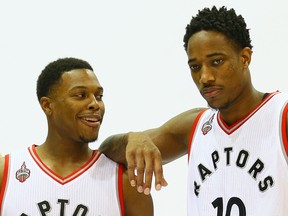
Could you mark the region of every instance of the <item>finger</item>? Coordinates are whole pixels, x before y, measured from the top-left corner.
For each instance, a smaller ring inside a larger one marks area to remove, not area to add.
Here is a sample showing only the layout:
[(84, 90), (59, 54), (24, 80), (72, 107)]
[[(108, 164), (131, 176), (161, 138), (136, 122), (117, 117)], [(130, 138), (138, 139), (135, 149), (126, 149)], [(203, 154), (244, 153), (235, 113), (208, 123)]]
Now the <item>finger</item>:
[(161, 190), (162, 186), (167, 186), (168, 184), (164, 177), (163, 172), (162, 160), (161, 156), (155, 156), (154, 165), (155, 182), (155, 188), (157, 191)]
[(145, 159), (145, 179), (144, 190), (144, 194), (148, 195), (150, 194), (152, 181), (153, 175), (153, 169), (154, 171), (153, 164), (154, 164), (151, 157), (149, 157)]
[(127, 162), (127, 166), (128, 178), (130, 183), (132, 187), (135, 187), (136, 185), (136, 176), (135, 174), (136, 164), (135, 160), (133, 156), (127, 154), (126, 157)]
[(143, 188), (144, 171), (144, 164), (145, 166), (144, 159), (142, 157), (138, 157), (137, 164), (137, 175), (136, 179), (137, 179), (136, 185), (137, 183), (137, 188), (138, 192), (142, 193), (144, 189)]

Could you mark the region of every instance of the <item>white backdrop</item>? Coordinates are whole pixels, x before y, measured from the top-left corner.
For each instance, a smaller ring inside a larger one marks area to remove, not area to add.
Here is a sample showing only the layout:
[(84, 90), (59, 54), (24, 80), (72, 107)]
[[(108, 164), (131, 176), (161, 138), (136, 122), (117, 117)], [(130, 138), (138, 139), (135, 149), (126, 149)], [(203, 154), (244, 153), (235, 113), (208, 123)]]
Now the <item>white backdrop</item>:
[[(1, 119), (0, 152), (4, 154), (20, 148), (26, 147), (34, 143), (41, 144), (47, 135), (46, 118), (38, 104), (35, 91), (37, 78), (40, 72), (49, 62), (61, 57), (80, 57), (91, 63), (104, 89), (104, 101), (106, 105), (106, 114), (100, 133), (99, 140), (90, 146), (95, 149), (108, 135), (133, 130), (141, 130), (158, 126), (171, 117), (192, 107), (205, 106), (205, 102), (201, 97), (191, 79), (182, 40), (186, 26), (192, 16), (205, 6), (221, 6), (234, 7), (238, 13), (243, 15), (249, 27), (254, 48), (252, 63), (250, 67), (255, 87), (259, 90), (268, 92), (278, 90), (288, 92), (286, 67), (287, 63), (288, 13), (286, 0), (262, 1), (243, 0), (239, 1), (167, 0), (85, 0), (81, 1), (69, 0), (64, 1), (56, 0), (44, 1), (28, 0), (8, 1), (0, 0), (0, 57), (1, 83), (0, 88), (1, 96)], [(165, 175), (169, 183), (169, 187), (163, 188), (160, 192), (152, 191), (156, 216), (171, 215), (186, 215), (186, 179), (187, 157), (184, 157), (164, 167)]]

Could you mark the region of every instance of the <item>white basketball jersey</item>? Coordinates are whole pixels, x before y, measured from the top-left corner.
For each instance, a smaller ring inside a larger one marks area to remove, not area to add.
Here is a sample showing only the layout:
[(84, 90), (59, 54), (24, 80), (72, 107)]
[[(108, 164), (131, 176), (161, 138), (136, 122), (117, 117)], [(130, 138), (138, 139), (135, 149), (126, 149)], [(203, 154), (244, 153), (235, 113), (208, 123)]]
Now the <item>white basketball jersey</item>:
[(288, 98), (287, 94), (276, 92), (268, 95), (254, 110), (231, 126), (226, 125), (218, 111), (209, 109), (199, 114), (192, 129), (191, 138), (191, 144), (189, 148), (188, 195), (188, 216), (288, 216), (288, 167), (287, 163), (288, 143), (286, 132), (286, 125), (288, 109)]
[(34, 145), (27, 149), (13, 153), (10, 155), (6, 155), (3, 182), (3, 189), (0, 195), (0, 215), (3, 216), (100, 216), (117, 216), (124, 215), (124, 209), (122, 193), (122, 167), (118, 165), (99, 152), (95, 151), (91, 159), (75, 172), (64, 178), (60, 177), (47, 167), (41, 160), (37, 154)]

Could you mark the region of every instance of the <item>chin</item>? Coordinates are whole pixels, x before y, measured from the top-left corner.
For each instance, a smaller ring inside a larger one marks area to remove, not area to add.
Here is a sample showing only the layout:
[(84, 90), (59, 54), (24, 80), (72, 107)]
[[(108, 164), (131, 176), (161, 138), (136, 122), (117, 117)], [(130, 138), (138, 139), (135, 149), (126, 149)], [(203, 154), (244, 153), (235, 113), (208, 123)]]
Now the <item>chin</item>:
[(98, 135), (95, 137), (91, 137), (87, 138), (89, 137), (80, 136), (80, 140), (83, 142), (87, 143), (94, 142), (98, 139)]
[(209, 108), (216, 110), (218, 110), (220, 108), (219, 105), (218, 105), (214, 103), (210, 103), (208, 102), (207, 104)]
[(230, 104), (229, 101), (218, 100), (214, 99), (214, 100), (207, 101), (208, 106), (212, 109), (217, 110), (224, 109), (228, 108)]

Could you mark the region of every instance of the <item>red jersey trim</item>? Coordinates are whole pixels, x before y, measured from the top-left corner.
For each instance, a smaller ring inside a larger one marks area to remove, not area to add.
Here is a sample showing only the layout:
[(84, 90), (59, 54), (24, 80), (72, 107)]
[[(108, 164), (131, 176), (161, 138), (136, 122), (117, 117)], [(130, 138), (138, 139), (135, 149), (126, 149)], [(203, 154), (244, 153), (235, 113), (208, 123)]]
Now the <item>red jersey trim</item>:
[(239, 128), (248, 120), (262, 107), (275, 95), (281, 92), (274, 92), (272, 93), (271, 93), (255, 108), (249, 113), (247, 115), (240, 119), (236, 122), (230, 126), (227, 125), (224, 121), (219, 111), (217, 114), (217, 120), (220, 127), (225, 133), (229, 135), (231, 134)]
[(123, 167), (120, 163), (118, 166), (118, 195), (121, 215), (124, 216), (125, 214), (124, 203), (123, 186)]
[(41, 169), (49, 176), (57, 182), (62, 185), (66, 184), (70, 182), (75, 179), (81, 175), (91, 167), (98, 159), (101, 154), (97, 151), (94, 151), (93, 155), (92, 156), (83, 166), (76, 170), (72, 173), (66, 177), (63, 178), (58, 175), (47, 166), (45, 165), (37, 154), (37, 153), (35, 149), (36, 145), (32, 145), (32, 146), (28, 148), (28, 150), (31, 156), (36, 163), (39, 167)]
[(8, 176), (8, 170), (10, 163), (10, 157), (9, 155), (5, 155), (5, 159), (3, 160), (5, 160), (3, 173), (2, 184), (0, 194), (0, 214), (1, 216), (2, 209), (2, 205), (4, 197), (4, 192), (6, 191)]
[(197, 126), (200, 118), (202, 115), (207, 109), (203, 109), (205, 110), (200, 111), (198, 115), (196, 117), (192, 126), (192, 128), (190, 134), (188, 149), (188, 162), (189, 162), (191, 147), (192, 149), (192, 142), (195, 132)]
[(288, 109), (288, 103), (287, 103), (284, 108), (282, 118), (281, 124), (282, 126), (282, 138), (284, 147), (286, 154), (287, 157), (288, 155), (288, 144), (287, 129), (287, 125)]

